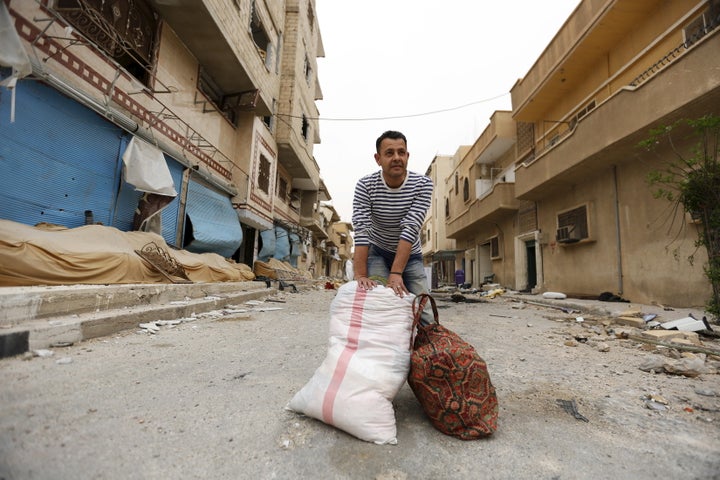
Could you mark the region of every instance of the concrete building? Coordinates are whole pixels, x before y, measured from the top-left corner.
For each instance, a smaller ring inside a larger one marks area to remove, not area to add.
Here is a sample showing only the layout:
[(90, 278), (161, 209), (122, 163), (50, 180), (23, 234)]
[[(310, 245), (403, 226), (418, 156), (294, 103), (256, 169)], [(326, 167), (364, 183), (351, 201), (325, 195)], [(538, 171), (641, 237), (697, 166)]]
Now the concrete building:
[(346, 279), (351, 280), (352, 270), (348, 271), (348, 262), (352, 260), (353, 254), (353, 239), (352, 234), (353, 230), (351, 222), (337, 221), (331, 224), (328, 241), (330, 266), (330, 277), (341, 280)]
[(459, 151), (454, 155), (436, 155), (424, 174), (432, 179), (434, 188), (431, 207), (426, 217), (421, 234), (424, 264), (431, 269), (431, 286), (435, 288), (445, 285), (455, 285), (454, 273), (461, 263), (456, 258), (455, 240), (447, 235), (446, 230), (447, 208), (447, 191), (446, 180), (450, 177), (458, 158)]
[[(705, 252), (695, 246), (698, 234), (693, 219), (663, 200), (656, 199), (647, 181), (648, 174), (659, 169), (673, 154), (670, 150), (651, 153), (637, 147), (652, 129), (685, 118), (697, 118), (720, 110), (720, 1), (611, 0), (601, 1), (583, 0), (523, 78), (511, 88), (512, 112), (496, 112), (490, 125), (456, 169), (463, 196), (451, 195), (448, 236), (457, 240), (459, 248), (477, 259), (475, 282), (491, 268), (497, 282), (517, 290), (552, 291), (594, 296), (607, 291), (641, 303), (655, 302), (686, 306), (704, 305), (712, 291), (703, 271)], [(681, 154), (688, 155), (693, 145), (684, 140), (675, 146)]]
[[(252, 266), (262, 246), (261, 233), (283, 235), (296, 245), (316, 243), (313, 233), (301, 225), (301, 217), (314, 215), (312, 206), (320, 201), (320, 172), (313, 156), (313, 146), (320, 141), (315, 101), (321, 99), (316, 58), (325, 55), (313, 0), (262, 2), (251, 0), (136, 0), (111, 4), (97, 0), (3, 1), (3, 22), (15, 28), (6, 30), (2, 45), (17, 45), (15, 60), (5, 61), (0, 78), (12, 87), (12, 102), (5, 94), (0, 102), (2, 156), (10, 167), (0, 181), (0, 217), (32, 225), (43, 221), (71, 227), (81, 226), (88, 219), (125, 230), (156, 228), (170, 246), (198, 252), (214, 252)], [(162, 170), (161, 178), (171, 178), (165, 192), (158, 188), (153, 168)], [(282, 260), (298, 259), (300, 252), (291, 248)], [(143, 189), (128, 179), (138, 177), (151, 185)], [(128, 146), (138, 144), (145, 155)]]
[(478, 287), (486, 280), (508, 285), (516, 285), (514, 268), (515, 260), (514, 242), (518, 234), (519, 208), (520, 202), (515, 198), (514, 185), (515, 153), (515, 124), (509, 111), (499, 111), (494, 113), (488, 126), (454, 167), (446, 181), (446, 235), (455, 240), (461, 267), (465, 274), (466, 282)]

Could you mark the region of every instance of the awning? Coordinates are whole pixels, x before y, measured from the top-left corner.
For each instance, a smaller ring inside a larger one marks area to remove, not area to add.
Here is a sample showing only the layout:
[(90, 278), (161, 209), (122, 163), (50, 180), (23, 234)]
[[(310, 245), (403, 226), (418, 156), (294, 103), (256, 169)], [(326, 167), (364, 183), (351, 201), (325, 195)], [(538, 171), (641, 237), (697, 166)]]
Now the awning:
[(214, 252), (228, 258), (234, 254), (242, 242), (242, 230), (237, 216), (232, 206), (230, 198), (194, 181), (189, 181), (188, 189), (186, 213), (190, 220), (190, 224), (185, 226), (187, 239), (189, 227), (192, 238), (190, 242), (185, 244), (185, 248), (189, 251), (196, 253)]
[(456, 255), (464, 252), (464, 250), (442, 250), (436, 252), (432, 254), (432, 260), (437, 261), (452, 260), (456, 260)]

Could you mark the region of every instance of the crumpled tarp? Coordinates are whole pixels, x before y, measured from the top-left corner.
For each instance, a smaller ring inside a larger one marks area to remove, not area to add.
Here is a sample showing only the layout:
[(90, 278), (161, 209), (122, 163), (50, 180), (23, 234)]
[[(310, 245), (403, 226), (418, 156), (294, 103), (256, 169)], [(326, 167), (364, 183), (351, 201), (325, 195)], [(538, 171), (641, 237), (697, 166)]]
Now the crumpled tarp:
[(31, 226), (7, 220), (0, 219), (0, 286), (64, 285), (71, 284), (120, 284), (143, 283), (171, 283), (168, 279), (143, 260), (135, 251), (152, 242), (165, 249), (184, 269), (189, 279), (195, 282), (236, 282), (252, 280), (256, 277), (249, 266), (232, 262), (217, 254), (211, 253), (196, 254), (183, 250), (175, 250), (169, 247), (161, 236), (148, 232), (123, 232), (115, 228), (101, 225), (90, 225), (69, 229), (61, 226), (47, 225)]

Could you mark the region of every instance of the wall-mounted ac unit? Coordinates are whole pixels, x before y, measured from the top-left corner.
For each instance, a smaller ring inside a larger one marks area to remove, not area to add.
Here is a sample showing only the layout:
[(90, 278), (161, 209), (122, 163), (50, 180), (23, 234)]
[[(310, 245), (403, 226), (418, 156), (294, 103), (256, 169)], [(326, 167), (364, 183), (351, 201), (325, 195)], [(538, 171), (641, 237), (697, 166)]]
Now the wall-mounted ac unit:
[(579, 232), (577, 232), (574, 225), (566, 225), (568, 226), (563, 226), (557, 229), (556, 234), (556, 238), (559, 243), (574, 243), (580, 240)]

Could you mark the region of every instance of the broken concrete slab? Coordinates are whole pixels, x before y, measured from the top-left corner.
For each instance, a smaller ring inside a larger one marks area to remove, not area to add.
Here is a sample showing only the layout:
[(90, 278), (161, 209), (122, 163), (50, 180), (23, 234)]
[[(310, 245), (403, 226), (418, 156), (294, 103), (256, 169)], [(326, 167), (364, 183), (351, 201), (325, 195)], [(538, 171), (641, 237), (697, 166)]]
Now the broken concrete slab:
[(629, 326), (637, 328), (645, 328), (645, 323), (644, 319), (639, 317), (624, 316), (614, 317), (613, 322), (620, 325)]
[(671, 341), (677, 339), (685, 339), (694, 342), (700, 342), (699, 337), (697, 333), (677, 330), (650, 330), (641, 332), (641, 337), (647, 338), (652, 340), (661, 341)]

